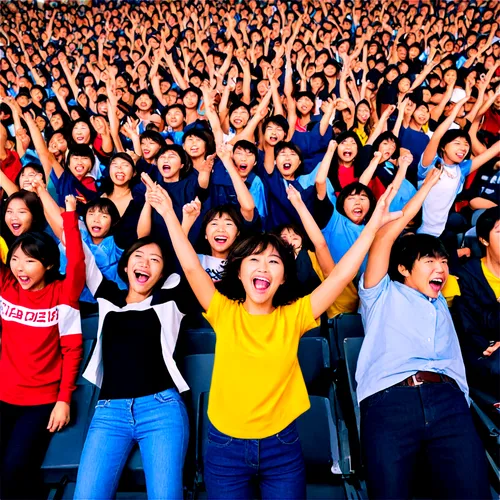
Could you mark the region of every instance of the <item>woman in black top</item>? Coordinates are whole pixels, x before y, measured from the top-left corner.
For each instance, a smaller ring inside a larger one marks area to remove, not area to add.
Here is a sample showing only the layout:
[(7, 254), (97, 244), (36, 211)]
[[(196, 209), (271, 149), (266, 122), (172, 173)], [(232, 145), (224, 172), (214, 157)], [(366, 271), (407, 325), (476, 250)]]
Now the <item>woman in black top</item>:
[(138, 442), (145, 473), (148, 498), (182, 499), (182, 471), (188, 443), (189, 430), (187, 413), (179, 392), (189, 390), (172, 357), (188, 298), (189, 288), (182, 285), (178, 274), (168, 272), (167, 264), (171, 259), (153, 239), (146, 237), (137, 241), (123, 255), (119, 264), (119, 275), (128, 285), (128, 290), (120, 290), (116, 284), (105, 279), (97, 267), (90, 251), (86, 247), (87, 285), (99, 304), (99, 322), (97, 345), (83, 376), (101, 388), (100, 397), (89, 430), (82, 455), (74, 499), (113, 498), (124, 466), (134, 444)]

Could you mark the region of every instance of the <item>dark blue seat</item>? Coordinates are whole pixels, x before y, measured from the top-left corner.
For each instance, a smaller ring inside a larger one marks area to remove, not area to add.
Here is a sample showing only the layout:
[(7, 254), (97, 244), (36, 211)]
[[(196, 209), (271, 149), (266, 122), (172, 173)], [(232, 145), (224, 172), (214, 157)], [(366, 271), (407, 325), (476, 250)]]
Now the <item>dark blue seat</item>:
[(364, 338), (362, 337), (355, 337), (353, 338), (345, 338), (344, 343), (345, 359), (351, 397), (354, 408), (358, 433), (358, 437), (360, 432), (360, 411), (357, 399), (357, 395), (356, 391), (357, 385), (355, 378), (355, 374), (359, 355)]
[(82, 322), (82, 334), (84, 340), (95, 339), (97, 338), (97, 333), (99, 321), (99, 314), (92, 314), (82, 318), (81, 324)]
[(201, 328), (197, 329), (193, 329), (181, 330), (179, 336), (176, 346), (174, 356), (176, 360), (180, 360), (189, 355), (204, 354), (213, 354), (215, 351), (216, 336), (212, 328)]
[(328, 341), (324, 338), (320, 337), (302, 337), (299, 343), (298, 354), (298, 358), (300, 366), (309, 394), (320, 395), (327, 396), (332, 378), (330, 371), (330, 357)]
[(354, 337), (364, 337), (364, 331), (360, 314), (341, 314), (330, 320), (330, 333), (329, 338), (331, 354), (331, 363), (333, 368), (335, 369), (344, 362), (345, 358), (344, 349), (344, 339)]

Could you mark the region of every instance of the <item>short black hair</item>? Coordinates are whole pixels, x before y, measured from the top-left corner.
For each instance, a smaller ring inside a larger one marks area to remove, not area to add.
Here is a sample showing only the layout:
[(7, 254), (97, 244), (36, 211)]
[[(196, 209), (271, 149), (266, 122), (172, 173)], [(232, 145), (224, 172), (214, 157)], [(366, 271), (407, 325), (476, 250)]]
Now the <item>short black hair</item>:
[(271, 122), (272, 123), (282, 128), (285, 134), (285, 138), (288, 134), (289, 128), (289, 124), (285, 117), (282, 115), (275, 115), (268, 117), (264, 120), (262, 128), (263, 132)]
[(111, 219), (111, 224), (109, 232), (106, 236), (110, 236), (112, 233), (114, 228), (120, 219), (120, 215), (118, 210), (115, 204), (108, 198), (99, 197), (85, 204), (84, 211), (84, 221), (86, 226), (86, 216), (89, 211), (94, 210), (98, 210), (103, 213), (109, 215)]
[(285, 149), (289, 149), (295, 152), (298, 156), (300, 160), (300, 163), (297, 169), (294, 173), (295, 178), (299, 176), (303, 173), (304, 167), (304, 157), (302, 152), (299, 146), (294, 143), (290, 141), (280, 141), (275, 145), (274, 150), (274, 158), (276, 159), (280, 152)]
[(191, 159), (184, 149), (180, 146), (176, 144), (166, 144), (160, 148), (155, 157), (156, 162), (160, 156), (169, 151), (173, 151), (179, 156), (182, 166), (179, 172), (179, 179), (185, 178), (192, 168), (192, 163)]
[(461, 129), (452, 129), (445, 132), (439, 143), (438, 148), (438, 153), (441, 158), (443, 157), (443, 152), (446, 145), (452, 142), (458, 138), (464, 138), (467, 142), (469, 146), (469, 150), (466, 156), (465, 156), (464, 160), (468, 158), (471, 154), (472, 146), (470, 136), (465, 130)]
[(359, 195), (365, 192), (370, 202), (370, 207), (364, 219), (363, 224), (367, 223), (371, 217), (376, 206), (377, 201), (371, 189), (367, 186), (359, 182), (354, 182), (347, 185), (341, 190), (337, 199), (336, 205), (336, 209), (340, 215), (347, 217), (344, 207), (345, 202), (348, 197), (352, 195)]
[(56, 280), (63, 278), (59, 272), (60, 262), (60, 252), (57, 244), (53, 238), (48, 234), (43, 232), (33, 232), (29, 231), (19, 236), (10, 247), (7, 257), (7, 265), (10, 269), (10, 264), (13, 254), (19, 247), (28, 256), (40, 262), (46, 268), (46, 272), (44, 276), (46, 286)]
[(233, 154), (235, 150), (239, 148), (248, 151), (255, 156), (255, 160), (257, 161), (258, 155), (258, 151), (257, 146), (253, 143), (247, 140), (239, 140), (234, 144), (233, 149)]
[(490, 234), (492, 230), (496, 224), (500, 219), (500, 206), (496, 206), (488, 209), (483, 212), (478, 219), (476, 225), (476, 233), (482, 249), (486, 254), (486, 247), (482, 242), (481, 244), (481, 239), (489, 243), (490, 239)]
[(389, 275), (390, 279), (397, 282), (404, 283), (405, 278), (399, 271), (398, 267), (401, 265), (406, 269), (411, 272), (416, 261), (426, 257), (431, 257), (449, 258), (449, 255), (442, 241), (438, 238), (434, 236), (426, 234), (420, 234), (408, 233), (397, 240), (393, 246), (391, 252), (389, 268)]
[(276, 249), (282, 260), (284, 267), (284, 276), (285, 282), (279, 287), (274, 296), (272, 301), (273, 307), (278, 307), (290, 304), (296, 301), (299, 297), (300, 286), (297, 277), (294, 248), (290, 245), (286, 244), (279, 236), (269, 233), (263, 233), (247, 237), (235, 245), (234, 245), (229, 254), (223, 272), (222, 279), (218, 284), (218, 290), (229, 299), (241, 302), (245, 302), (246, 294), (243, 285), (239, 277), (242, 261), (247, 257), (254, 254), (261, 254), (270, 246)]

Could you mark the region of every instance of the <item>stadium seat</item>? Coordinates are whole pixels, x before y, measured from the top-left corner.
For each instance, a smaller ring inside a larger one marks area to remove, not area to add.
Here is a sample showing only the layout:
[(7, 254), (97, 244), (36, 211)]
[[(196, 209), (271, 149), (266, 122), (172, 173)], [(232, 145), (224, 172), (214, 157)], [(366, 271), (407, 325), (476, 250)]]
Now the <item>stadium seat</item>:
[(176, 346), (174, 356), (177, 361), (189, 355), (204, 354), (213, 354), (215, 351), (216, 336), (212, 328), (201, 328), (199, 329), (193, 329), (181, 330), (179, 336)]
[(89, 361), (95, 345), (96, 340), (94, 339), (83, 340), (83, 357), (80, 366), (76, 384), (79, 385), (91, 385), (90, 382), (83, 378), (83, 373)]
[(336, 369), (341, 361), (345, 361), (344, 346), (344, 339), (355, 337), (364, 337), (364, 331), (360, 314), (341, 314), (330, 320), (330, 336), (329, 334), (331, 357), (331, 364), (334, 369)]
[(360, 430), (360, 409), (357, 400), (355, 375), (359, 353), (364, 339), (362, 337), (344, 338), (344, 348), (346, 365), (351, 397), (354, 408), (358, 433), (358, 437)]
[(328, 342), (325, 338), (317, 337), (304, 337), (299, 341), (298, 358), (301, 369), (309, 394), (328, 396), (329, 387), (331, 383), (329, 346)]
[(82, 318), (81, 322), (82, 326), (82, 332), (84, 340), (95, 339), (97, 338), (97, 333), (99, 321), (99, 314), (92, 314)]

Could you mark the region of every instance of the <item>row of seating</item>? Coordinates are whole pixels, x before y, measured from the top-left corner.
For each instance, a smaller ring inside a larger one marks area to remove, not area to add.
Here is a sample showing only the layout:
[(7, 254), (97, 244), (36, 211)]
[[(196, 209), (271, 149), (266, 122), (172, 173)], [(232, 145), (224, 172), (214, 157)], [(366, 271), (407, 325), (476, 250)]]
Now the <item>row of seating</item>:
[[(311, 409), (298, 419), (298, 428), (305, 459), (308, 485), (308, 498), (367, 498), (362, 477), (362, 466), (359, 450), (359, 407), (357, 403), (355, 373), (357, 360), (363, 340), (364, 333), (360, 315), (344, 314), (330, 321), (327, 328), (322, 327), (309, 331), (299, 342), (298, 358), (311, 401)], [(191, 417), (191, 440), (185, 467), (186, 494), (188, 498), (201, 498), (205, 497), (203, 477), (203, 455), (207, 440), (207, 408), (215, 353), (215, 334), (211, 328), (185, 329), (180, 334), (175, 356), (180, 370), (191, 389), (184, 397)], [(96, 315), (83, 319), (84, 357), (73, 400), (71, 425), (53, 438), (44, 461), (43, 470), (46, 483), (54, 487), (55, 496), (59, 498), (71, 498), (81, 453), (98, 395), (98, 389), (83, 378), (81, 373), (88, 362), (96, 342), (98, 319)], [(120, 487), (119, 498), (142, 498), (145, 490), (144, 472), (139, 450), (136, 446), (128, 460)], [(472, 407), (488, 451), (493, 473), (498, 475), (498, 449), (500, 434), (496, 425), (473, 400)]]

